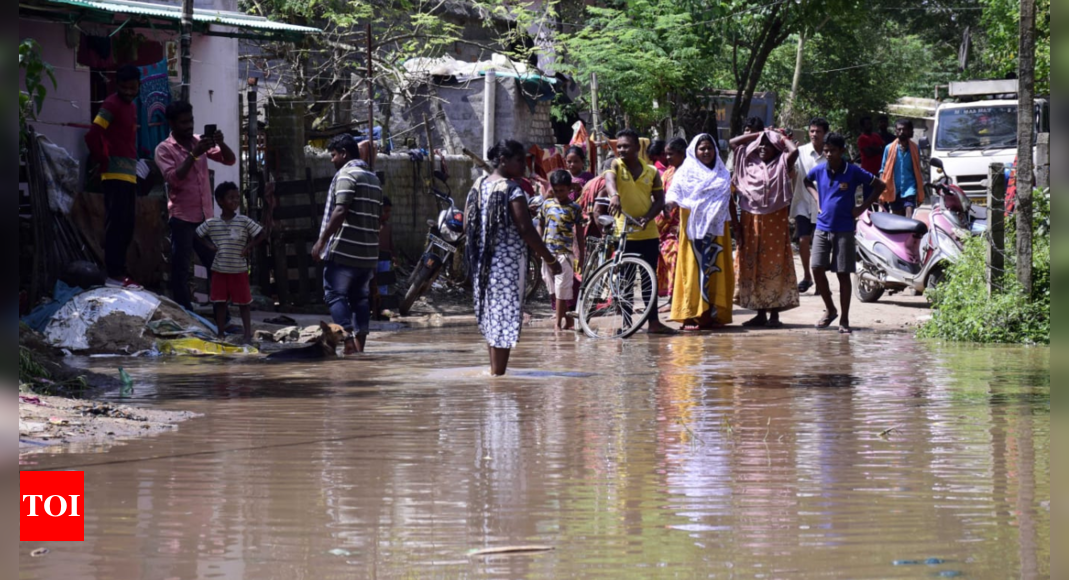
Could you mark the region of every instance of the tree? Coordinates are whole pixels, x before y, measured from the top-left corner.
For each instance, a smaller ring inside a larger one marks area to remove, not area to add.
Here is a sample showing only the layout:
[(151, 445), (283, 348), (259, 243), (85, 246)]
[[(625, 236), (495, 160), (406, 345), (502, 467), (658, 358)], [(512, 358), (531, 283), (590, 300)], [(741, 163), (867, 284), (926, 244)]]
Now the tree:
[[(951, 59), (940, 58), (932, 47), (917, 36), (905, 34), (899, 24), (876, 15), (864, 16), (856, 19), (832, 19), (824, 28), (805, 43), (804, 54), (805, 68), (798, 77), (797, 97), (793, 105), (794, 115), (783, 121), (796, 129), (803, 126), (806, 120), (818, 116), (827, 118), (836, 131), (851, 132), (861, 116), (886, 110), (887, 105), (904, 96), (931, 94), (934, 81), (931, 72), (946, 71), (952, 74), (956, 65)], [(790, 90), (795, 79), (797, 52), (796, 40), (792, 39), (775, 51), (769, 60), (762, 84), (767, 89), (785, 94)]]
[(584, 82), (597, 73), (601, 101), (617, 120), (634, 127), (648, 128), (673, 114), (669, 100), (672, 94), (688, 94), (701, 90), (709, 72), (715, 69), (715, 51), (702, 51), (703, 44), (707, 44), (694, 29), (692, 16), (683, 6), (670, 0), (640, 0), (615, 8), (587, 8), (587, 26), (572, 34), (562, 35), (560, 42), (564, 70)]
[[(992, 77), (1004, 77), (1011, 74), (1016, 74), (1019, 54), (1021, 0), (978, 0), (983, 9), (981, 21), (984, 36), (980, 54), (982, 70)], [(1035, 73), (1037, 94), (1050, 94), (1050, 0), (1035, 0), (1036, 28)]]
[(26, 39), (19, 44), (19, 65), (24, 77), (24, 89), (20, 88), (19, 99), (20, 143), (24, 146), (28, 131), (27, 126), (29, 120), (35, 120), (43, 108), (48, 91), (44, 83), (46, 76), (55, 89), (56, 83), (53, 67), (42, 59), (40, 55), (40, 47), (34, 39)]
[[(447, 3), (443, 1), (417, 0), (241, 0), (248, 11), (276, 20), (317, 26), (323, 29), (323, 34), (307, 37), (295, 43), (260, 43), (254, 46), (259, 53), (248, 56), (261, 67), (268, 69), (274, 81), (286, 84), (291, 94), (308, 97), (312, 104), (310, 111), (316, 117), (312, 125), (324, 127), (336, 124), (349, 124), (352, 118), (350, 107), (355, 96), (367, 91), (369, 81), (386, 95), (380, 101), (390, 103), (399, 80), (405, 73), (403, 65), (407, 60), (417, 57), (432, 58), (440, 56), (454, 43), (463, 42), (461, 26), (447, 18)], [(375, 78), (367, 79), (367, 51), (369, 22)], [(492, 20), (491, 8), (477, 8), (488, 22)]]

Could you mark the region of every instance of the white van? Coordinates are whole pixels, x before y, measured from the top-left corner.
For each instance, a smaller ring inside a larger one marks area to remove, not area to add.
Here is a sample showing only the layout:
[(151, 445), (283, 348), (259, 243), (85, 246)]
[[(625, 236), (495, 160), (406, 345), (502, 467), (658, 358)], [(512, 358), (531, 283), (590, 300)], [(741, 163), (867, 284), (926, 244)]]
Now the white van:
[[(937, 110), (935, 123), (931, 138), (922, 139), (920, 146), (934, 158), (942, 160), (944, 167), (942, 171), (933, 167), (931, 178), (933, 182), (947, 174), (975, 202), (986, 204), (986, 183), (990, 165), (994, 163), (1013, 164), (1017, 156), (1018, 101), (1014, 99), (999, 98), (990, 100), (977, 100), (941, 104)], [(979, 81), (951, 84), (951, 95), (962, 99), (996, 95), (1004, 97), (1007, 87), (1016, 93), (1017, 81)], [(1050, 133), (1050, 98), (1037, 98), (1036, 103), (1035, 120), (1037, 133)]]

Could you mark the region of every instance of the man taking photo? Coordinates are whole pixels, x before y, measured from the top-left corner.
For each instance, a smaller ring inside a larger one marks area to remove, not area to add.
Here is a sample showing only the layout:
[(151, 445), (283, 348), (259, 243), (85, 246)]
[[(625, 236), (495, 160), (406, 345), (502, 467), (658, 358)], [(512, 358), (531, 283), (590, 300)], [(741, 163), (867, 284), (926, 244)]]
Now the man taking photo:
[(166, 115), (172, 130), (170, 137), (156, 148), (155, 160), (167, 184), (169, 218), (172, 240), (172, 298), (187, 310), (192, 308), (189, 280), (192, 255), (195, 250), (204, 268), (210, 269), (215, 257), (208, 249), (194, 243), (197, 229), (206, 221), (214, 217), (214, 201), (210, 181), (208, 160), (227, 166), (234, 166), (237, 161), (236, 155), (225, 142), (223, 133), (216, 130), (213, 135), (195, 135), (193, 108), (188, 102), (178, 101), (168, 106)]

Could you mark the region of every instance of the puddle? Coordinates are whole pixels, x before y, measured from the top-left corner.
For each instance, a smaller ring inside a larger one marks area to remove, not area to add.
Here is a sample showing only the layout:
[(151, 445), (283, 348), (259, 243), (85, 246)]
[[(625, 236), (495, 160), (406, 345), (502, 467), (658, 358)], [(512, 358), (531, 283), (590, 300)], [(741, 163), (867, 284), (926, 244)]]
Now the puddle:
[[(51, 546), (48, 558), (30, 558), (39, 545), (20, 546), (19, 574), (22, 579), (81, 578), (347, 578), (628, 579), (711, 577), (786, 578), (1050, 577), (1050, 511), (1039, 506), (1050, 497), (1049, 349), (961, 348), (919, 343), (907, 336), (807, 337), (712, 336), (619, 342), (559, 341), (549, 331), (527, 330), (506, 379), (488, 377), (485, 346), (470, 328), (405, 332), (371, 344), (368, 357), (319, 364), (269, 365), (247, 360), (96, 360), (100, 371), (122, 364), (137, 382), (131, 401), (204, 414), (176, 432), (120, 446), (102, 454), (32, 456), (40, 470), (81, 466), (86, 475), (86, 543)], [(472, 559), (472, 549), (544, 545), (550, 552)]]

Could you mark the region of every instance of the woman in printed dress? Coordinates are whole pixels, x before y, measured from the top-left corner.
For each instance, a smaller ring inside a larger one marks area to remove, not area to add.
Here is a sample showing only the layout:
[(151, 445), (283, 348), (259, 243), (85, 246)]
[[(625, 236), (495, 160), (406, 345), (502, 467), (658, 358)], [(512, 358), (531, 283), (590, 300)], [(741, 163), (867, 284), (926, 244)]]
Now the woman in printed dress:
[(478, 179), (468, 197), (465, 216), (467, 264), (474, 282), (474, 307), (480, 330), (488, 342), (492, 376), (506, 375), (512, 349), (518, 345), (523, 319), (523, 307), (529, 248), (549, 264), (555, 275), (560, 275), (561, 267), (540, 238), (530, 217), (527, 197), (517, 182), (525, 172), (526, 149), (521, 143), (510, 140), (499, 142), (486, 154), (495, 169), (494, 173)]

